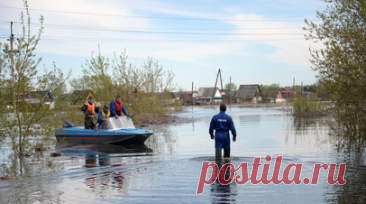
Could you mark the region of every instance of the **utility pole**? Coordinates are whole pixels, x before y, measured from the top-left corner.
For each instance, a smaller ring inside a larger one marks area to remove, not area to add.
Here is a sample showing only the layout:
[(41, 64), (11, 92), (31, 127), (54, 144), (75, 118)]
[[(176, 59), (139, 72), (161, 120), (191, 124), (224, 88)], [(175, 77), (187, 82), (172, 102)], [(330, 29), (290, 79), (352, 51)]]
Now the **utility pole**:
[(192, 94), (191, 103), (193, 106), (193, 92), (194, 82), (192, 82)]
[(216, 92), (216, 88), (219, 75), (220, 75), (221, 87), (221, 89), (223, 89), (222, 78), (221, 74), (221, 70), (219, 68), (217, 75), (214, 88), (213, 91), (212, 98), (211, 96), (210, 106), (212, 103), (213, 99)]
[[(10, 38), (10, 49), (11, 65), (12, 77), (14, 77), (14, 67), (13, 52), (13, 31), (12, 26), (13, 28), (13, 22), (11, 22), (10, 25), (10, 29), (11, 33)], [(11, 79), (14, 80), (14, 78)], [(13, 83), (15, 82), (13, 81), (12, 81)]]
[(228, 92), (229, 96), (229, 104), (231, 104), (231, 75), (230, 77), (229, 88)]
[(301, 82), (301, 95), (303, 92), (303, 82)]
[(295, 76), (293, 79), (293, 90), (295, 93)]
[[(12, 82), (11, 87), (16, 88), (12, 86), (16, 85), (15, 84), (15, 71), (14, 66), (13, 49), (13, 38), (14, 40), (13, 31), (13, 22), (11, 22), (10, 25), (10, 29), (11, 33), (10, 38), (10, 50), (11, 66), (11, 72)], [(14, 111), (16, 110), (16, 101), (14, 91), (12, 91), (12, 99)]]

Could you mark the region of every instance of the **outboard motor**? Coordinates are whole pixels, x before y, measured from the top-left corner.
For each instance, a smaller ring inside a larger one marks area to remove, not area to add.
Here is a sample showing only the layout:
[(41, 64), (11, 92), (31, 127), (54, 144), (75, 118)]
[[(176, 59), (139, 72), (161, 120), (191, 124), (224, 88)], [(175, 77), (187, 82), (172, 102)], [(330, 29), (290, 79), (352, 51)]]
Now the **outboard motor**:
[(72, 122), (68, 121), (65, 121), (63, 125), (64, 128), (76, 127), (75, 126)]

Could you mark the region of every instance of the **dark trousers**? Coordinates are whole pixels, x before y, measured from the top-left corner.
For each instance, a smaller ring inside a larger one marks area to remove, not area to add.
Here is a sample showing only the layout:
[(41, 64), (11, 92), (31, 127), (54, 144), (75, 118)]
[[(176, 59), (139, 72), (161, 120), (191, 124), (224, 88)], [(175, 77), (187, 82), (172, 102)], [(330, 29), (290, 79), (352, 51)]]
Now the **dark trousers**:
[(97, 126), (98, 118), (98, 114), (85, 114), (85, 129), (95, 129)]

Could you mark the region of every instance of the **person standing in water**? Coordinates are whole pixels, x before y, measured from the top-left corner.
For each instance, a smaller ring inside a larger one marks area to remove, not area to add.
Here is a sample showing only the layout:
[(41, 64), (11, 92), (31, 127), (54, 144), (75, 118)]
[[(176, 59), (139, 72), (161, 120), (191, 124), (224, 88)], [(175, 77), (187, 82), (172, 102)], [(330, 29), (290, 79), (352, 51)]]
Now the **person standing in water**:
[[(215, 140), (215, 153), (216, 159), (221, 159), (222, 157), (222, 149), (224, 149), (224, 158), (230, 158), (230, 137), (229, 130), (230, 130), (233, 136), (233, 142), (237, 141), (236, 140), (236, 135), (237, 137), (236, 130), (234, 124), (234, 123), (231, 117), (225, 113), (226, 111), (226, 105), (221, 103), (220, 108), (220, 113), (216, 115), (214, 115), (211, 121), (209, 129), (209, 133), (211, 137), (212, 140)], [(214, 129), (215, 131), (215, 136), (214, 133)]]

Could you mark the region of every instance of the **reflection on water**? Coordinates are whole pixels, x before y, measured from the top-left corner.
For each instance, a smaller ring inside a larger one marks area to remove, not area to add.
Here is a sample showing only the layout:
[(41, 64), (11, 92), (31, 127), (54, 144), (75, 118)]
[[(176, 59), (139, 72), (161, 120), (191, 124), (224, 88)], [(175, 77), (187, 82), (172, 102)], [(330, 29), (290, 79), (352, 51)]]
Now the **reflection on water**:
[[(111, 186), (118, 189), (123, 189), (124, 179), (123, 171), (118, 172), (112, 171), (103, 171), (101, 172), (97, 169), (91, 169), (90, 172), (90, 176), (86, 177), (84, 183), (94, 191), (99, 191), (102, 195), (102, 193), (106, 186), (110, 185)], [(85, 159), (85, 167), (90, 168), (100, 167), (105, 166), (110, 166), (114, 167), (118, 166), (122, 166), (122, 163), (118, 164), (114, 164), (112, 165), (110, 157), (104, 157), (100, 155), (87, 155)]]
[[(237, 184), (234, 182), (232, 182), (226, 185), (222, 185), (218, 180), (218, 175), (214, 183), (210, 185), (211, 198), (211, 203), (235, 203), (237, 202), (235, 197), (237, 196), (238, 192), (237, 188)], [(223, 165), (230, 162), (227, 160), (220, 160), (215, 162), (220, 170)], [(225, 173), (225, 180), (228, 180), (230, 177), (230, 166)]]
[(366, 203), (366, 160), (365, 155), (359, 154), (354, 155), (351, 154), (346, 157), (337, 159), (337, 164), (342, 162), (347, 164), (347, 170), (345, 175), (346, 185), (334, 185), (330, 193), (334, 193), (336, 195), (328, 200), (329, 202), (348, 203)]
[(238, 124), (243, 125), (248, 125), (255, 126), (259, 124), (260, 120), (260, 115), (246, 115), (244, 116), (239, 116), (239, 121), (240, 123)]
[[(337, 151), (336, 145), (340, 142), (339, 137), (332, 135), (325, 118), (297, 120), (290, 116), (284, 107), (268, 105), (258, 105), (254, 106), (229, 106), (227, 113), (232, 116), (238, 133), (237, 142), (232, 143), (232, 157), (230, 161), (236, 167), (246, 161), (250, 169), (254, 158), (269, 155), (273, 158), (277, 155), (283, 155), (284, 159), (281, 171), (289, 163), (303, 163), (302, 176), (312, 176), (314, 163), (346, 163), (346, 185), (327, 185), (327, 171), (320, 172), (318, 185), (273, 185), (251, 184), (239, 185), (234, 182), (224, 186), (216, 181), (210, 185), (206, 185), (203, 194), (195, 195), (203, 161), (214, 162), (214, 141), (210, 139), (208, 132), (209, 123), (213, 115), (218, 112), (218, 107), (188, 107), (174, 115), (190, 119), (186, 123), (176, 123), (145, 127), (156, 132), (142, 145), (130, 145), (126, 146), (106, 145), (59, 144), (43, 153), (32, 154), (27, 158), (20, 160), (16, 158), (8, 159), (8, 155), (12, 152), (7, 141), (0, 143), (0, 176), (10, 174), (14, 168), (18, 172), (22, 172), (21, 177), (0, 181), (0, 191), (1, 203), (50, 203), (54, 202), (79, 203), (118, 203), (122, 202), (159, 203), (195, 203), (199, 202), (224, 203), (259, 202), (263, 203), (274, 202), (293, 202), (308, 203), (318, 202), (361, 203), (365, 200), (366, 178), (365, 152), (349, 152)], [(49, 157), (50, 153), (56, 151), (61, 153), (61, 157)], [(273, 169), (273, 159), (271, 163)]]

